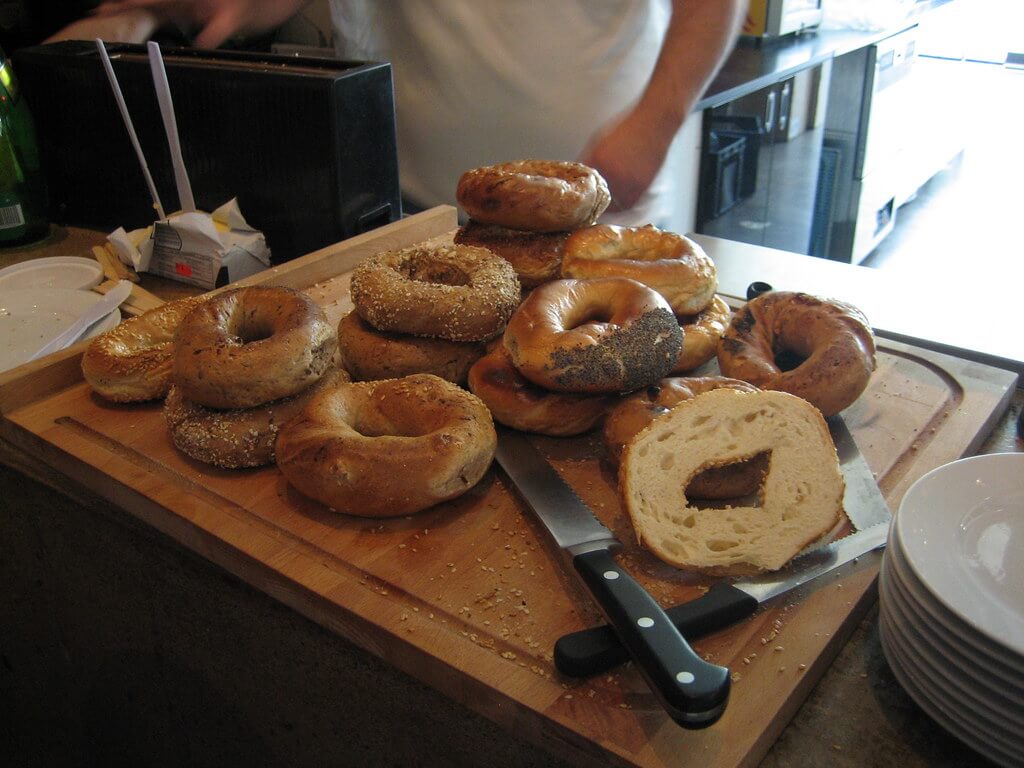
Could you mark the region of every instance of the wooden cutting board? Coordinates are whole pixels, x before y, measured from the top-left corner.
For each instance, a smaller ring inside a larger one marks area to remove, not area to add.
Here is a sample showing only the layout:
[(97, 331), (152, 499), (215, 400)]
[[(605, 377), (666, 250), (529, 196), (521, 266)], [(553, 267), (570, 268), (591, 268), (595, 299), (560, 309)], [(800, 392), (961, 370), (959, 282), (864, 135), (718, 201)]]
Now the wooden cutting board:
[[(113, 405), (92, 394), (79, 375), (80, 346), (0, 376), (0, 434), (9, 446), (84, 485), (279, 600), (522, 737), (582, 764), (705, 766), (753, 765), (763, 756), (875, 598), (879, 556), (869, 556), (767, 607), (748, 621), (696, 643), (698, 652), (733, 671), (733, 693), (723, 720), (703, 731), (684, 731), (667, 719), (631, 664), (583, 682), (559, 677), (550, 652), (559, 635), (598, 623), (600, 615), (500, 471), (494, 469), (464, 497), (413, 516), (381, 521), (337, 515), (292, 490), (275, 468), (223, 472), (189, 460), (172, 448), (159, 404)], [(844, 415), (893, 510), (910, 484), (930, 469), (974, 451), (1006, 408), (1016, 380), (1014, 374), (883, 340), (877, 370), (867, 391)], [(666, 606), (696, 597), (709, 582), (682, 575), (637, 548), (617, 499), (614, 474), (603, 461), (600, 441), (593, 436), (571, 439), (536, 438), (549, 460), (626, 545), (621, 562)], [(437, 208), (270, 270), (245, 282), (289, 285), (308, 290), (335, 321), (349, 310), (348, 271), (363, 258), (382, 249), (449, 237), (456, 225), (454, 208)]]

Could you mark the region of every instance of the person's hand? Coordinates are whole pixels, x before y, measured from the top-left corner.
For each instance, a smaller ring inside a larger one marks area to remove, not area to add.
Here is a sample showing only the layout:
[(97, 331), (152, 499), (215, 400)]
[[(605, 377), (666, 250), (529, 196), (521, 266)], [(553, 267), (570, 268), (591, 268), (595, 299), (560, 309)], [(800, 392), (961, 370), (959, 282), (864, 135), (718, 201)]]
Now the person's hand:
[(307, 4), (308, 0), (107, 0), (98, 6), (95, 12), (97, 16), (109, 16), (136, 9), (146, 9), (162, 20), (196, 23), (203, 27), (193, 43), (199, 48), (215, 48), (233, 36), (242, 33), (262, 33), (281, 25)]
[(608, 211), (622, 211), (633, 207), (650, 186), (664, 162), (672, 135), (666, 140), (641, 112), (634, 110), (601, 130), (592, 139), (580, 157), (580, 161), (598, 171), (607, 182), (612, 200)]
[(150, 38), (159, 25), (155, 14), (143, 9), (138, 9), (104, 17), (87, 17), (73, 22), (47, 38), (43, 43), (51, 43), (70, 40), (80, 40), (91, 41), (98, 38), (107, 42), (142, 43)]

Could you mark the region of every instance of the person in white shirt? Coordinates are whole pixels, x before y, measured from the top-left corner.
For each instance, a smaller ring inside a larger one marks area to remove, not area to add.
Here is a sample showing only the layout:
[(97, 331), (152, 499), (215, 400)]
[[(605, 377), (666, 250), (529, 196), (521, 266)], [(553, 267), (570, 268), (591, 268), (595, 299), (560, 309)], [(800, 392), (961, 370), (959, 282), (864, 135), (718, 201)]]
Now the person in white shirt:
[[(687, 161), (674, 138), (735, 42), (747, 3), (741, 0), (330, 0), (336, 52), (345, 59), (391, 61), (394, 74), (400, 174), (404, 196), (420, 208), (453, 202), (458, 176), (470, 168), (516, 159), (577, 160), (597, 169), (607, 180), (613, 201), (602, 222), (670, 225), (676, 180)], [(309, 0), (107, 0), (97, 11), (105, 15), (143, 8), (162, 16), (201, 24), (195, 45), (214, 48), (235, 34), (267, 31), (288, 19)]]

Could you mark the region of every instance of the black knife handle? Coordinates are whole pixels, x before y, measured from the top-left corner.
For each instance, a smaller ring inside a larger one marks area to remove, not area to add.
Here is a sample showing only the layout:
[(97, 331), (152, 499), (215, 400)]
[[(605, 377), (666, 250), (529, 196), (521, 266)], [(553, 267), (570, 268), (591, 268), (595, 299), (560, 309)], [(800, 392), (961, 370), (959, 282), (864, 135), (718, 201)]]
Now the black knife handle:
[[(724, 582), (717, 582), (700, 598), (671, 607), (665, 613), (683, 636), (692, 640), (731, 625), (753, 614), (759, 605), (757, 600), (746, 593)], [(557, 669), (563, 674), (574, 677), (583, 677), (599, 674), (629, 659), (628, 653), (610, 626), (603, 625), (562, 636), (555, 644), (554, 659)]]
[(619, 638), (672, 718), (681, 726), (689, 728), (703, 728), (715, 722), (725, 709), (730, 687), (729, 670), (706, 662), (695, 653), (656, 601), (631, 577), (620, 567), (607, 549), (598, 549), (576, 555), (573, 559), (574, 566), (600, 605)]

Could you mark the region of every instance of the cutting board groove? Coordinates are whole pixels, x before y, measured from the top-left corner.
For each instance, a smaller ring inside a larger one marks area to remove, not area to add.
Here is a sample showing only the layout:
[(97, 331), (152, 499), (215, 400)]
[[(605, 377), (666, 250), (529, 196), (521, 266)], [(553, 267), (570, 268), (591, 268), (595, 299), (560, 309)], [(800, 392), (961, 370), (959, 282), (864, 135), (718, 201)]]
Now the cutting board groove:
[[(590, 680), (561, 679), (550, 653), (557, 636), (599, 622), (599, 613), (502, 474), (493, 470), (465, 496), (417, 515), (383, 521), (337, 515), (291, 489), (276, 468), (221, 472), (179, 455), (167, 437), (159, 404), (115, 405), (92, 394), (77, 371), (82, 345), (0, 377), (3, 440), (58, 473), (76, 480), (248, 582), (474, 710), (580, 764), (732, 766), (757, 763), (873, 602), (879, 558), (869, 557), (758, 612), (751, 620), (696, 643), (698, 652), (734, 670), (734, 692), (724, 719), (707, 731), (685, 732), (670, 722), (630, 665)], [(893, 510), (911, 483), (932, 468), (974, 450), (1006, 408), (1016, 380), (1015, 375), (894, 342), (882, 342), (877, 371), (867, 391), (844, 415)], [(667, 606), (699, 595), (709, 582), (678, 572), (639, 549), (617, 497), (614, 471), (606, 464), (597, 434), (574, 439), (536, 438), (536, 443), (556, 468), (626, 545), (620, 562)], [(382, 249), (449, 239), (456, 225), (454, 209), (440, 207), (246, 280), (305, 288), (336, 323), (350, 308), (347, 274), (360, 259)]]

